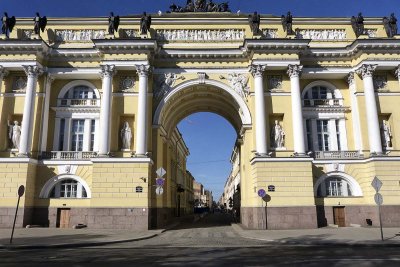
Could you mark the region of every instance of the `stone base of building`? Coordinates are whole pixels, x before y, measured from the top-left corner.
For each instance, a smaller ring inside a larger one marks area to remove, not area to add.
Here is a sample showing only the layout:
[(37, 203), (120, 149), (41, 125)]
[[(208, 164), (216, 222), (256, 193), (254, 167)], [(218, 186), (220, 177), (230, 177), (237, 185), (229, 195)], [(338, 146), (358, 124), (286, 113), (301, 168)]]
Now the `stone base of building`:
[[(24, 227), (27, 225), (36, 225), (46, 227), (57, 227), (72, 228), (74, 225), (81, 224), (87, 225), (88, 228), (97, 229), (120, 229), (141, 230), (145, 230), (149, 229), (149, 213), (147, 208), (80, 208), (76, 207), (66, 208), (44, 208), (36, 207), (34, 208), (23, 208), (19, 209), (16, 227)], [(15, 208), (0, 208), (0, 222), (0, 228), (8, 228), (12, 227), (15, 212)], [(59, 221), (61, 220), (63, 210), (67, 210), (67, 219), (63, 218), (64, 222)]]
[(268, 229), (272, 230), (285, 229), (308, 229), (317, 228), (317, 215), (315, 206), (301, 206), (299, 207), (269, 207), (265, 208), (259, 207), (241, 207), (241, 222), (243, 226), (249, 229)]
[[(379, 215), (377, 206), (317, 206), (318, 222), (318, 227), (324, 227), (336, 223), (334, 217), (334, 207), (340, 207), (344, 209), (345, 222), (345, 226), (359, 225), (362, 226), (379, 226)], [(382, 222), (383, 227), (400, 227), (400, 205), (383, 205), (381, 206)]]

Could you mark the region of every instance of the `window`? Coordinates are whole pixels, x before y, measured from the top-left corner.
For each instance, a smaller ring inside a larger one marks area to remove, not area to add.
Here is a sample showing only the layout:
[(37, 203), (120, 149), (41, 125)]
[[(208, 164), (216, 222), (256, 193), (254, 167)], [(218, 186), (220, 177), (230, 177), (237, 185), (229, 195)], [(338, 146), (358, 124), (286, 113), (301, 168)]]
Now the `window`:
[(55, 185), (52, 190), (49, 197), (52, 198), (85, 198), (87, 197), (87, 193), (84, 187), (77, 181), (73, 179), (65, 179)]
[(321, 197), (340, 197), (353, 196), (352, 191), (350, 185), (346, 180), (341, 177), (336, 176), (332, 176), (325, 179), (320, 185), (318, 189), (318, 196)]
[(318, 120), (316, 121), (317, 125), (317, 129), (318, 145), (318, 150), (321, 151), (329, 151), (329, 135), (328, 124), (328, 120)]
[(83, 151), (83, 146), (84, 128), (84, 124), (85, 120), (72, 120), (72, 125), (71, 150), (74, 151)]

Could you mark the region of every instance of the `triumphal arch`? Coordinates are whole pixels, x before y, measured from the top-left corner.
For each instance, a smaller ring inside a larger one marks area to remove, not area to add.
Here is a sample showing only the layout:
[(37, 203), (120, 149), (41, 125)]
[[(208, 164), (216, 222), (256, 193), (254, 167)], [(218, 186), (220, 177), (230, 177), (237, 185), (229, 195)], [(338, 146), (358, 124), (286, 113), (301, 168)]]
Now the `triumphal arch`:
[[(293, 14), (261, 15), (256, 12), (249, 14), (229, 10), (228, 4), (189, 0), (186, 6), (172, 5), (170, 11), (153, 14), (127, 15), (122, 14), (91, 18), (57, 18), (49, 17), (23, 18), (3, 17), (3, 31), (0, 42), (0, 227), (9, 227), (12, 223), (18, 188), (21, 184), (27, 190), (20, 203), (17, 226), (36, 225), (55, 227), (71, 227), (80, 223), (92, 228), (142, 229), (162, 227), (181, 216), (191, 214), (193, 207), (193, 177), (186, 168), (186, 158), (189, 152), (176, 124), (190, 114), (203, 111), (216, 113), (227, 119), (236, 130), (236, 162), (241, 181), (231, 191), (240, 194), (240, 221), (246, 227), (260, 229), (314, 228), (329, 225), (378, 225), (378, 215), (374, 199), (375, 189), (370, 185), (375, 176), (383, 183), (378, 192), (383, 196), (382, 217), (384, 226), (397, 226), (400, 222), (400, 144), (399, 73), (400, 47), (395, 16), (384, 18), (355, 16), (350, 18), (297, 17)], [(267, 204), (259, 194), (262, 188), (269, 196)]]

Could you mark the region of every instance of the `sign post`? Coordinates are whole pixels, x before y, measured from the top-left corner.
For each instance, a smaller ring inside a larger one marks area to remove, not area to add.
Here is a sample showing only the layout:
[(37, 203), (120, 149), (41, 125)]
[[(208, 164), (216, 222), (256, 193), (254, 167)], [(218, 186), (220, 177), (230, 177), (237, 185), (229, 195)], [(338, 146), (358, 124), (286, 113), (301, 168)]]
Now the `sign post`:
[(13, 225), (12, 231), (10, 239), (10, 244), (12, 244), (13, 237), (16, 221), (19, 205), (20, 199), (24, 194), (25, 188), (22, 184), (18, 189), (18, 199), (16, 209)]
[(162, 177), (166, 174), (166, 172), (161, 166), (156, 172), (157, 176), (156, 181), (156, 189), (155, 191), (157, 195), (162, 195), (164, 190), (163, 189), (164, 181), (165, 183), (165, 178)]
[(257, 193), (258, 193), (258, 195), (265, 203), (265, 207), (264, 211), (265, 215), (265, 229), (268, 229), (267, 208), (267, 203), (271, 200), (271, 196), (267, 194), (265, 190), (263, 189), (259, 189)]
[(383, 203), (383, 197), (379, 192), (379, 191), (381, 188), (383, 183), (381, 182), (377, 176), (375, 176), (371, 184), (374, 189), (375, 189), (376, 193), (374, 196), (375, 203), (378, 205), (378, 209), (380, 228), (381, 236), (381, 240), (384, 241), (383, 234), (382, 221), (381, 210), (381, 206)]

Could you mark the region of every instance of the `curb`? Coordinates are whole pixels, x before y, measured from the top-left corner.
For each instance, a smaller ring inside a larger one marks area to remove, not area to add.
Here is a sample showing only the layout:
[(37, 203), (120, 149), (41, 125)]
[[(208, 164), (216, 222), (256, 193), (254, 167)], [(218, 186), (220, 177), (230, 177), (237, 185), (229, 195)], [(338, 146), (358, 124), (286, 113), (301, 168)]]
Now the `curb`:
[(386, 241), (372, 241), (377, 243), (371, 243), (371, 241), (365, 241), (345, 242), (339, 240), (337, 241), (299, 241), (295, 240), (291, 241), (292, 240), (284, 241), (274, 240), (263, 238), (250, 237), (245, 235), (246, 230), (242, 228), (239, 224), (231, 224), (234, 231), (242, 237), (248, 239), (268, 242), (269, 245), (296, 246), (320, 246), (341, 247), (345, 246), (350, 247), (399, 247), (400, 243), (398, 242), (394, 243), (388, 240), (389, 243), (382, 243)]
[(82, 242), (72, 243), (49, 244), (47, 245), (0, 245), (0, 251), (5, 249), (9, 250), (26, 249), (37, 249), (60, 248), (71, 248), (95, 246), (99, 246), (113, 244), (124, 243), (143, 240), (150, 239), (155, 237), (179, 225), (179, 222), (170, 225), (164, 229), (161, 229), (159, 233), (156, 233), (145, 236), (135, 238), (105, 241)]

